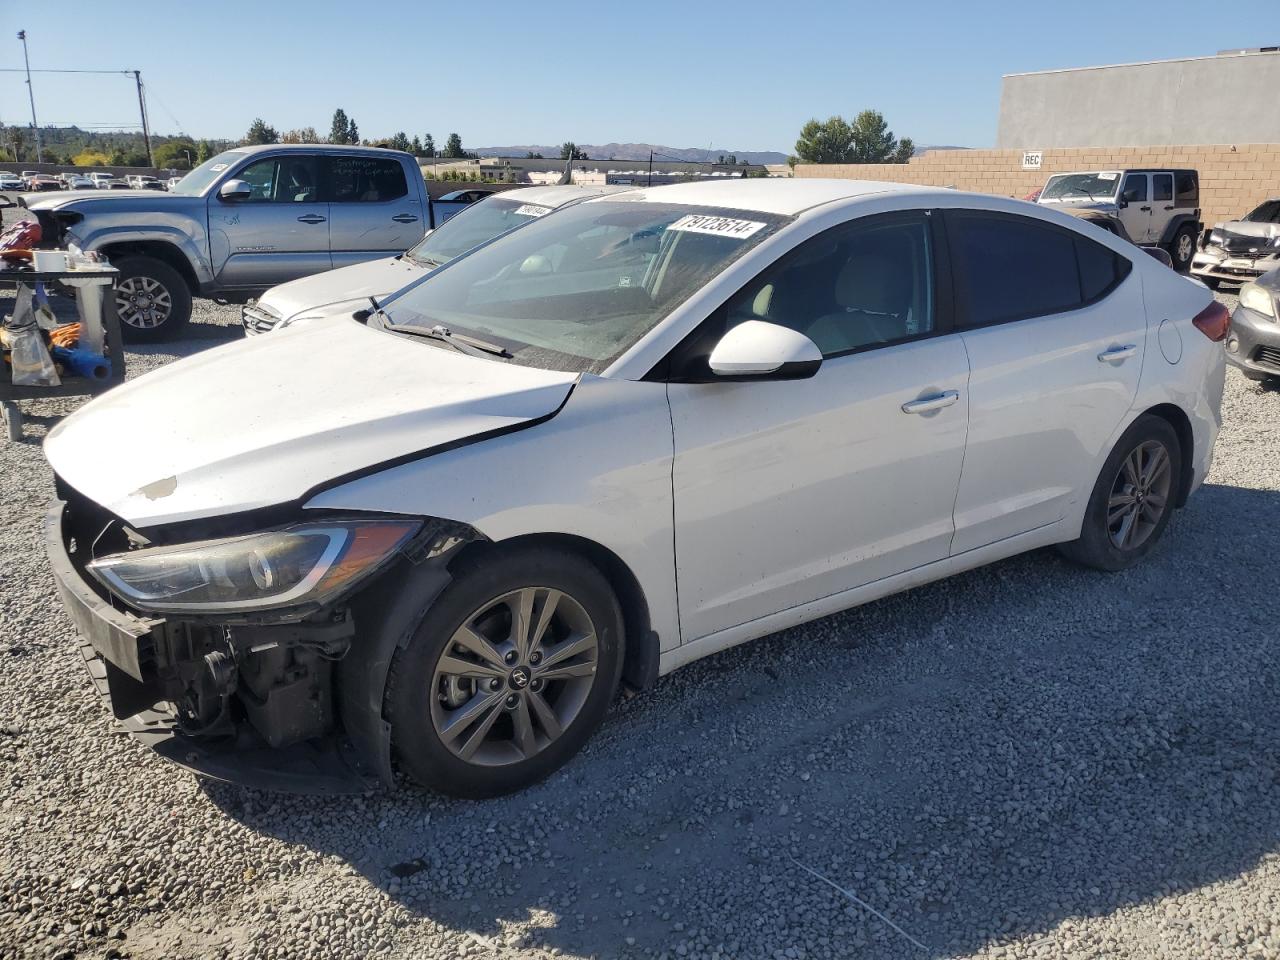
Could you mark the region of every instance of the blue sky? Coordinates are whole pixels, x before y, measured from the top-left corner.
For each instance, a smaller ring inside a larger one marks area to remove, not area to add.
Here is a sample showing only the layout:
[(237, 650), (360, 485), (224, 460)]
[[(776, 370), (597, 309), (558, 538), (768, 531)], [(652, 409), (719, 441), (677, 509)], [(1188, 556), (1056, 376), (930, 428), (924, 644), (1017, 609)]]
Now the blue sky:
[[(828, 2), (548, 0), (503, 4), (263, 0), (158, 6), (122, 0), (102, 4), (46, 0), (58, 17), (31, 13), (45, 4), (0, 2), (0, 67), (22, 67), (18, 29), (27, 28), (33, 67), (142, 69), (154, 129), (210, 137), (239, 138), (256, 115), (280, 129), (310, 125), (325, 134), (336, 105), (355, 117), (364, 137), (432, 132), (439, 144), (454, 130), (471, 146), (529, 143), (644, 141), (683, 147), (790, 150), (804, 120), (873, 107), (884, 113), (892, 129), (921, 143), (990, 146), (995, 138), (1002, 73), (1212, 54), (1220, 49), (1280, 42), (1280, 0), (1138, 2), (1134, 0), (896, 0)], [(131, 77), (38, 74), (33, 78), (41, 123), (137, 124), (137, 105)], [(7, 124), (30, 122), (25, 87), (19, 74), (0, 73), (0, 119)]]

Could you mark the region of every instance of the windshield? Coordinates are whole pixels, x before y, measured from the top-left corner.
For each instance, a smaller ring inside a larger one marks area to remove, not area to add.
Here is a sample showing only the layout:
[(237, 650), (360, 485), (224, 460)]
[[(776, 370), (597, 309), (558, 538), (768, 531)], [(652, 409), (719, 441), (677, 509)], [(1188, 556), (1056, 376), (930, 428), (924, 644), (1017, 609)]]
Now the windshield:
[(1119, 173), (1112, 171), (1105, 172), (1068, 174), (1050, 177), (1039, 199), (1109, 199), (1115, 196), (1119, 182)]
[(227, 168), (245, 157), (245, 153), (238, 151), (227, 151), (214, 156), (185, 175), (172, 189), (172, 193), (189, 196), (200, 196), (224, 173)]
[(763, 213), (638, 201), (589, 201), (568, 208), (497, 239), (409, 287), (384, 307), (391, 323), (430, 328), (439, 324), (455, 332), (495, 342), (511, 353), (515, 363), (570, 371), (599, 373), (719, 272), (789, 220)]
[(551, 208), (541, 205), (494, 197), (482, 201), (456, 214), (408, 251), (406, 256), (413, 261), (432, 267), (441, 265), (493, 238), (551, 212)]

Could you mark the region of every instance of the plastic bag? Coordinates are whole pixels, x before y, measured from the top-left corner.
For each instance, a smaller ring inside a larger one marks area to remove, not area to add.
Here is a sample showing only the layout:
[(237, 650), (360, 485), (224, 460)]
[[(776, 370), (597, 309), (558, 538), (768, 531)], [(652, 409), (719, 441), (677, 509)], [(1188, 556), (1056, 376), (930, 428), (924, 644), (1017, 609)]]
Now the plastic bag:
[(5, 339), (9, 347), (13, 384), (20, 386), (41, 386), (50, 387), (60, 385), (60, 379), (37, 322), (30, 287), (19, 285), (13, 313), (5, 319)]

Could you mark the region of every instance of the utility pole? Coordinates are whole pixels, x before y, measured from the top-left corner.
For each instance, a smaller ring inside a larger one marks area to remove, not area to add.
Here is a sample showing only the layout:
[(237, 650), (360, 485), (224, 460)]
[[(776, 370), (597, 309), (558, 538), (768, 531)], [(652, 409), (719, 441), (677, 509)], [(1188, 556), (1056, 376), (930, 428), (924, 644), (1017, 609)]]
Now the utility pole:
[(24, 60), (26, 71), (26, 83), (28, 87), (32, 118), (32, 124), (38, 164), (42, 162), (42, 151), (39, 128), (36, 116), (30, 70), (25, 30), (19, 30), (16, 37), (22, 42), (24, 50)]
[(648, 176), (648, 181), (647, 186), (652, 186), (653, 158), (654, 154), (651, 149), (649, 153)]
[(142, 125), (149, 166), (155, 167), (152, 149), (147, 115), (139, 69), (133, 71), (136, 84)]

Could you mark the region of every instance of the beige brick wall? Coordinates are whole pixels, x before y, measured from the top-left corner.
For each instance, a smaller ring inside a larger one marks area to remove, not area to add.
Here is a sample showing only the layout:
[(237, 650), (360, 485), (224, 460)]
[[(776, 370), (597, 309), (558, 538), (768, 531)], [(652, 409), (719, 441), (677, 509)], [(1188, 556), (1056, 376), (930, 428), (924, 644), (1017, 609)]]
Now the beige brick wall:
[(932, 151), (912, 159), (908, 164), (797, 164), (795, 176), (878, 180), (934, 186), (940, 186), (1021, 198), (1041, 186), (1051, 174), (1078, 170), (1143, 167), (1195, 168), (1200, 172), (1202, 217), (1207, 225), (1240, 217), (1266, 198), (1280, 196), (1280, 144), (1212, 145), (1050, 149), (1044, 151), (1041, 171), (1021, 170), (1021, 150), (964, 150)]

